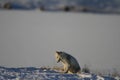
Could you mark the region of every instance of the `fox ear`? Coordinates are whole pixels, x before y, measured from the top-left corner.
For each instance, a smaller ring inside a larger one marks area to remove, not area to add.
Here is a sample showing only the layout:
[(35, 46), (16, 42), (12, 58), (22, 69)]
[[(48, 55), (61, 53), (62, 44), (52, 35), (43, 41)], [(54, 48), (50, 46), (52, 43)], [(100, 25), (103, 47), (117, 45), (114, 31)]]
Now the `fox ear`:
[(60, 52), (58, 51), (55, 52), (60, 55)]
[(56, 53), (59, 53), (57, 50)]

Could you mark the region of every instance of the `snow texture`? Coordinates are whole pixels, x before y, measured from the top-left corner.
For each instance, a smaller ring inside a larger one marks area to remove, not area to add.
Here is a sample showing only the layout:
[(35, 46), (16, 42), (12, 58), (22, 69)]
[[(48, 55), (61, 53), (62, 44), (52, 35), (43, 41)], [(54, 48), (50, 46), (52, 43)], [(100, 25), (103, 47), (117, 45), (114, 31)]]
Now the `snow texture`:
[[(65, 9), (67, 11), (75, 11), (76, 13), (76, 11), (80, 12), (78, 11), (88, 12), (92, 12), (97, 13), (95, 12), (102, 13), (120, 13), (120, 1), (116, 0), (0, 0), (0, 8), (2, 8), (4, 4), (9, 3), (8, 5), (10, 5), (12, 9), (25, 9), (30, 10), (28, 9), (32, 10), (31, 9), (41, 8), (42, 10), (53, 11), (61, 11), (62, 8), (64, 10), (63, 8), (66, 7)], [(67, 7), (67, 10), (66, 9)]]
[(95, 74), (84, 74), (86, 73), (82, 74), (66, 74), (57, 72), (54, 70), (43, 68), (26, 67), (24, 68), (12, 68), (0, 67), (0, 80), (120, 80), (120, 78), (118, 77), (112, 78), (114, 77), (108, 76), (99, 76)]

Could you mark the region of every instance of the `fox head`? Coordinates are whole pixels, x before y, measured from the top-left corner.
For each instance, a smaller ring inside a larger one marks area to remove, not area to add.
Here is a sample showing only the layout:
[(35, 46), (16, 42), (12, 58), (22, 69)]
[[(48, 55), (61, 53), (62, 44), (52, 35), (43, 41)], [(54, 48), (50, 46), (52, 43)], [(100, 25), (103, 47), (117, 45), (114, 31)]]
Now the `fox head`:
[(61, 61), (61, 56), (62, 52), (56, 51), (56, 52), (55, 56), (57, 63)]

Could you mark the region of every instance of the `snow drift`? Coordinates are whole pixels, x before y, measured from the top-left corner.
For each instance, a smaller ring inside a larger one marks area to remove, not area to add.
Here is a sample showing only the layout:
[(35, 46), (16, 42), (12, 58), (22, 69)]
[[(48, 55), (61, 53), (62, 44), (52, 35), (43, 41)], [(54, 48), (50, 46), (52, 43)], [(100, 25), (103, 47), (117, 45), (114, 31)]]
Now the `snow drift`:
[(90, 73), (90, 74), (83, 73), (81, 74), (68, 74), (60, 73), (54, 70), (45, 68), (38, 68), (32, 67), (16, 68), (12, 68), (0, 67), (0, 80), (119, 80), (120, 78), (118, 77), (114, 77), (116, 78), (109, 76), (99, 76), (95, 74)]

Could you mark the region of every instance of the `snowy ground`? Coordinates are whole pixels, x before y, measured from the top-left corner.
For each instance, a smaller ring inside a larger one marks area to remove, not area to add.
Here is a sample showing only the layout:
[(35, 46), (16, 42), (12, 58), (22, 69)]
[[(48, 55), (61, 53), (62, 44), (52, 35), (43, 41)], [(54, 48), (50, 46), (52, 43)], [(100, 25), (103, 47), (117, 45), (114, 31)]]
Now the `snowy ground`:
[[(115, 78), (110, 76), (99, 76), (95, 74), (81, 74), (79, 75), (75, 74), (67, 74), (59, 73), (54, 70), (43, 68), (26, 67), (22, 68), (12, 68), (0, 67), (0, 80), (120, 80), (120, 78), (116, 77)], [(80, 78), (80, 75), (82, 76)]]

